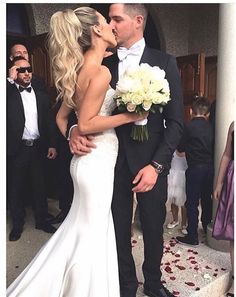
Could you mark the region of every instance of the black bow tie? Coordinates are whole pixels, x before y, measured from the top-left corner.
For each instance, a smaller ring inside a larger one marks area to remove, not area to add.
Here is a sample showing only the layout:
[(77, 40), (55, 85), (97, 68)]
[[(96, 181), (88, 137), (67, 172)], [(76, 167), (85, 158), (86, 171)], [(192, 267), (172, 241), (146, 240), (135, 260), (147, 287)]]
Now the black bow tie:
[(19, 87), (19, 91), (22, 92), (25, 90), (30, 93), (32, 88), (30, 87), (25, 87), (27, 88), (20, 86)]

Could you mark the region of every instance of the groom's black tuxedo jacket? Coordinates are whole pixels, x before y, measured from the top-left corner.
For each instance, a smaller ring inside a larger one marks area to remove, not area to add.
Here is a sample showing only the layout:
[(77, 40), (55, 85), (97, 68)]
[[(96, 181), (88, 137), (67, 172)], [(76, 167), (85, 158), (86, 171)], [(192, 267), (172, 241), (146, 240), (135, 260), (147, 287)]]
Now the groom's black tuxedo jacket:
[[(172, 155), (178, 144), (182, 135), (183, 127), (183, 104), (181, 83), (179, 73), (176, 62), (176, 59), (172, 56), (155, 49), (152, 49), (146, 46), (143, 54), (139, 63), (147, 63), (152, 66), (158, 66), (166, 72), (166, 78), (169, 82), (171, 99), (164, 108), (162, 114), (158, 111), (155, 113), (150, 113), (148, 117), (148, 124), (149, 139), (143, 142), (135, 141), (130, 137), (131, 129), (133, 124), (129, 124), (118, 127), (116, 130), (119, 141), (119, 151), (118, 160), (120, 155), (125, 155), (132, 173), (135, 174), (152, 160), (164, 165), (167, 170), (163, 173), (167, 175), (170, 164)], [(106, 58), (103, 62), (110, 70), (112, 77), (111, 84), (112, 88), (116, 89), (116, 84), (118, 80), (118, 66), (119, 60), (116, 53)]]
[[(7, 152), (8, 156), (14, 156), (18, 151), (22, 143), (22, 139), (25, 123), (25, 118), (24, 109), (20, 93), (15, 84), (7, 83)], [(49, 147), (56, 147), (56, 128), (55, 121), (53, 117), (50, 105), (50, 98), (43, 85), (39, 80), (32, 77), (31, 85), (34, 90), (36, 97), (37, 108), (38, 116), (38, 127), (40, 135), (39, 143), (39, 147), (42, 152), (46, 152)]]

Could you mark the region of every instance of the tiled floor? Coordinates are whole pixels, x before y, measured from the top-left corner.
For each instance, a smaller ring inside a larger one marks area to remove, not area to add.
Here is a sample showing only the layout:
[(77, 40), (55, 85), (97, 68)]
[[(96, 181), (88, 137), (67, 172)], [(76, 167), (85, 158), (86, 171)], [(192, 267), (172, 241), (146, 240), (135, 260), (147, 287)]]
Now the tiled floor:
[[(205, 237), (201, 229), (199, 232), (200, 236), (200, 245), (193, 248), (178, 244), (175, 240), (175, 236), (180, 235), (180, 231), (177, 227), (173, 229), (165, 229), (164, 238), (164, 254), (162, 262), (162, 270), (163, 274), (162, 281), (175, 296), (182, 297), (221, 297), (226, 290), (229, 276), (230, 265), (229, 254), (216, 251), (208, 247), (205, 243)], [(27, 218), (22, 237), (17, 242), (9, 242), (7, 239), (7, 286), (11, 283), (30, 261), (43, 244), (50, 238), (50, 235), (34, 228), (33, 216), (28, 208), (27, 213)], [(136, 219), (134, 231), (134, 237), (132, 238), (133, 252), (137, 270), (137, 274), (140, 285), (138, 290), (137, 297), (141, 297), (145, 296), (142, 292), (142, 288), (143, 278), (141, 269), (143, 258), (143, 247), (142, 234), (138, 219)], [(56, 200), (49, 200), (49, 211), (54, 214), (58, 212)], [(166, 223), (170, 222), (170, 213), (168, 212)], [(7, 236), (11, 228), (7, 224)]]

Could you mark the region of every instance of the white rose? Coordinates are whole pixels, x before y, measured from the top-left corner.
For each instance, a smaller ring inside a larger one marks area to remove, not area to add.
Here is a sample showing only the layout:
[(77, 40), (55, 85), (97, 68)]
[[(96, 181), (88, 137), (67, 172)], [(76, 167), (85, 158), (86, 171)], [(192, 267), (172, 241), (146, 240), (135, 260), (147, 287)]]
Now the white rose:
[(132, 88), (133, 84), (133, 80), (128, 78), (124, 78), (123, 76), (123, 78), (119, 80), (116, 86), (116, 89), (121, 93), (125, 93), (127, 92)]
[(127, 111), (132, 112), (134, 112), (136, 108), (136, 105), (132, 103), (128, 103), (127, 106)]
[(146, 111), (150, 110), (152, 103), (153, 102), (148, 101), (144, 101), (142, 104), (143, 109)]
[(157, 79), (161, 80), (165, 78), (165, 71), (161, 69), (157, 66), (154, 66), (152, 70), (153, 70), (153, 72), (155, 79)]

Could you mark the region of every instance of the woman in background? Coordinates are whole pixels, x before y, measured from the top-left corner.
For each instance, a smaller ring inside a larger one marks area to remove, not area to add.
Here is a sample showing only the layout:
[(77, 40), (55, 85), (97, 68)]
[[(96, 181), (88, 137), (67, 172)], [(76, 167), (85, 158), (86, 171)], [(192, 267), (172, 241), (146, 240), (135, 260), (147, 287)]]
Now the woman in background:
[(232, 283), (229, 290), (226, 294), (227, 297), (234, 297), (234, 122), (232, 122), (229, 128), (228, 133), (225, 149), (223, 154), (221, 160), (215, 186), (214, 193), (214, 198), (219, 201), (214, 224), (213, 229), (213, 237), (220, 240), (229, 240), (230, 244), (230, 253), (232, 269)]

